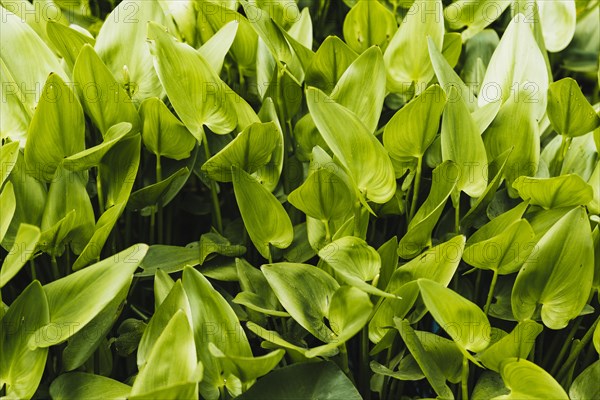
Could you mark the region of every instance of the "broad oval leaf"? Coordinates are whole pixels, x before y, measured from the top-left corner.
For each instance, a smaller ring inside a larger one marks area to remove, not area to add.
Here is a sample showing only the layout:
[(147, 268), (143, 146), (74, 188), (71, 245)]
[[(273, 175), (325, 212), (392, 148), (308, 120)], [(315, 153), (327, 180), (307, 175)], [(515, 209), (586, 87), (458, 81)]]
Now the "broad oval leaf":
[(511, 0), (484, 0), (475, 2), (467, 0), (459, 0), (447, 6), (444, 10), (444, 15), (446, 20), (452, 29), (457, 29), (468, 26), (461, 34), (464, 43), (481, 31), (499, 17), (506, 9), (511, 4)]
[(124, 0), (118, 4), (106, 18), (99, 32), (96, 40), (95, 49), (119, 84), (124, 87), (137, 106), (144, 100), (151, 97), (164, 97), (164, 90), (152, 63), (152, 58), (146, 40), (147, 24), (149, 20), (168, 26), (174, 26), (170, 18), (166, 16), (158, 0)]
[(354, 204), (355, 195), (334, 170), (322, 167), (317, 169), (309, 175), (301, 186), (288, 195), (288, 199), (289, 203), (311, 217), (321, 220), (326, 223), (331, 220), (344, 217)]
[(578, 316), (588, 300), (594, 273), (594, 257), (593, 242), (589, 222), (584, 207), (576, 207), (560, 218), (540, 239), (520, 270), (513, 287), (511, 302), (514, 315), (520, 321), (532, 318), (539, 304), (541, 307), (541, 318), (545, 325), (552, 329), (561, 329), (567, 326), (569, 321)]
[(575, 206), (580, 205), (587, 205), (593, 198), (593, 188), (578, 175), (574, 174), (569, 174), (550, 178), (520, 177), (513, 183), (513, 187), (517, 190), (521, 198), (533, 205), (539, 205), (546, 209)]
[(43, 178), (50, 181), (58, 165), (63, 159), (85, 149), (85, 122), (82, 108), (78, 100), (60, 77), (55, 74), (50, 74), (44, 86), (43, 92), (32, 119), (28, 132), (28, 140), (25, 150), (25, 160), (28, 170), (44, 170)]
[(111, 127), (121, 122), (128, 122), (132, 124), (132, 132), (136, 133), (140, 131), (141, 126), (138, 114), (132, 100), (127, 93), (115, 79), (109, 70), (94, 50), (91, 45), (85, 44), (81, 50), (73, 68), (73, 78), (84, 109), (95, 125), (100, 131), (104, 138)]
[(16, 234), (15, 243), (3, 261), (0, 273), (0, 289), (17, 274), (21, 269), (33, 256), (37, 247), (41, 234), (40, 229), (36, 226), (25, 224), (21, 224)]
[(569, 396), (571, 400), (595, 399), (600, 397), (600, 388), (597, 384), (597, 377), (600, 376), (600, 361), (596, 361), (585, 369), (580, 375), (575, 378), (569, 390)]
[(271, 252), (269, 246), (272, 245), (278, 248), (287, 248), (293, 240), (293, 228), (290, 219), (285, 210), (277, 198), (246, 172), (232, 165), (231, 170), (235, 195), (244, 224), (252, 241), (263, 257), (270, 258)]
[(47, 299), (39, 281), (35, 280), (25, 288), (11, 305), (1, 321), (3, 327), (0, 331), (0, 351), (2, 355), (0, 359), (0, 380), (5, 387), (5, 396), (16, 398), (32, 398), (38, 387), (45, 368), (48, 349), (44, 348), (29, 348), (28, 342), (39, 340), (39, 329), (49, 323), (50, 317)]
[(200, 143), (202, 139), (204, 124), (215, 133), (222, 134), (229, 133), (236, 127), (237, 117), (231, 91), (203, 57), (194, 49), (188, 45), (178, 42), (158, 24), (151, 21), (148, 25), (148, 37), (156, 71), (175, 110), (183, 122)]
[(261, 269), (280, 302), (289, 314), (302, 326), (321, 341), (328, 343), (336, 339), (337, 335), (324, 323), (324, 318), (328, 316), (329, 308), (333, 295), (340, 286), (333, 277), (317, 267), (304, 264), (282, 263), (264, 265)]
[(546, 49), (551, 52), (558, 52), (566, 48), (572, 40), (576, 30), (576, 24), (577, 20), (576, 13), (576, 1), (572, 0), (565, 0), (556, 2), (536, 1), (539, 12), (540, 23)]
[(529, 112), (534, 119), (540, 119), (546, 109), (548, 82), (548, 73), (544, 58), (533, 34), (530, 22), (524, 15), (519, 13), (510, 22), (491, 58), (479, 91), (478, 100), (479, 107), (500, 100), (504, 105), (511, 97), (515, 103), (522, 102), (529, 103), (531, 108)]
[(343, 26), (343, 31), (344, 39), (348, 45), (359, 54), (374, 45), (378, 46), (384, 51), (397, 29), (397, 24), (394, 14), (379, 2), (369, 1), (359, 1), (346, 15)]
[(494, 398), (495, 400), (508, 399), (514, 399), (514, 400), (526, 398), (568, 400), (569, 398), (558, 382), (547, 372), (535, 364), (523, 358), (510, 358), (501, 363), (500, 369), (500, 373), (505, 384), (510, 390), (509, 394), (498, 396)]
[(48, 347), (62, 342), (80, 330), (88, 323), (125, 287), (129, 286), (133, 277), (133, 273), (145, 256), (148, 246), (140, 243), (111, 257), (91, 266), (43, 286), (48, 300), (50, 312), (50, 322), (36, 331), (29, 341), (29, 346), (34, 348), (41, 347)]
[(341, 39), (336, 36), (329, 36), (323, 42), (315, 54), (309, 67), (306, 72), (305, 80), (307, 85), (316, 87), (327, 93), (331, 93), (336, 84), (346, 70), (358, 56), (355, 52), (346, 45)]
[(440, 124), (440, 118), (446, 104), (446, 96), (440, 85), (433, 85), (398, 111), (394, 115), (386, 125), (383, 134), (383, 142), (391, 157), (400, 160), (410, 157), (418, 158), (422, 157), (437, 135)]
[[(184, 385), (178, 389), (188, 394), (188, 384), (193, 388), (192, 393), (196, 391), (196, 384), (201, 378), (198, 374), (198, 367), (194, 343), (194, 335), (188, 318), (184, 310), (178, 310), (169, 321), (153, 347), (148, 358), (147, 365), (141, 369), (136, 378), (131, 389), (130, 398), (136, 397), (140, 398), (145, 395), (153, 396), (153, 392), (171, 388), (176, 385)], [(188, 397), (180, 393), (171, 395), (175, 398)]]
[(437, 47), (441, 49), (444, 37), (444, 23), (442, 2), (438, 0), (416, 0), (408, 11), (403, 21), (387, 47), (384, 56), (387, 72), (387, 86), (390, 91), (403, 94), (414, 82), (416, 95), (425, 90), (425, 85), (433, 78), (434, 72), (427, 48), (427, 37), (430, 36)]
[(421, 293), (422, 298), (428, 310), (438, 323), (460, 347), (467, 356), (467, 350), (475, 352), (479, 352), (485, 349), (490, 343), (490, 338), (489, 334), (491, 330), (490, 324), (486, 316), (478, 306), (450, 289), (447, 288), (434, 281), (427, 279), (418, 279), (418, 283)]
[(142, 139), (145, 147), (156, 155), (179, 160), (189, 157), (196, 143), (196, 140), (182, 123), (171, 113), (163, 102), (158, 98), (153, 97), (145, 100), (140, 106), (139, 112), (143, 123), (142, 134)]
[(119, 399), (124, 399), (128, 397), (131, 391), (131, 387), (123, 383), (107, 377), (83, 372), (71, 372), (59, 376), (54, 380), (50, 386), (50, 394), (53, 399), (60, 400), (75, 400), (84, 398), (90, 400)]
[(392, 198), (396, 190), (396, 185), (394, 169), (386, 150), (378, 140), (352, 112), (334, 101), (318, 89), (309, 87), (307, 91), (307, 99), (308, 107), (316, 125), (327, 144), (349, 172), (356, 186), (363, 196), (376, 203), (383, 204)]
[(280, 141), (280, 134), (278, 128), (274, 122), (267, 123), (254, 123), (245, 128), (238, 136), (220, 151), (203, 164), (201, 170), (206, 173), (209, 178), (221, 182), (232, 182), (232, 165), (250, 174), (255, 172), (269, 162), (276, 147), (284, 145)]
[(338, 366), (331, 362), (318, 362), (316, 363), (304, 363), (296, 364), (275, 370), (260, 380), (247, 391), (237, 398), (241, 400), (261, 400), (265, 399), (292, 400), (300, 398), (307, 400), (333, 400), (337, 399), (358, 400), (362, 398), (351, 381)]
[(548, 117), (554, 129), (560, 134), (569, 137), (575, 137), (583, 135), (596, 129), (600, 124), (600, 118), (583, 94), (576, 81), (571, 78), (565, 78), (550, 84), (548, 92), (548, 102), (547, 107)]
[(455, 189), (463, 191), (471, 197), (477, 198), (483, 194), (487, 186), (487, 160), (486, 151), (479, 130), (470, 114), (465, 101), (453, 86), (448, 90), (448, 95), (451, 100), (447, 102), (442, 118), (441, 141), (442, 160), (454, 160), (460, 171), (460, 177)]

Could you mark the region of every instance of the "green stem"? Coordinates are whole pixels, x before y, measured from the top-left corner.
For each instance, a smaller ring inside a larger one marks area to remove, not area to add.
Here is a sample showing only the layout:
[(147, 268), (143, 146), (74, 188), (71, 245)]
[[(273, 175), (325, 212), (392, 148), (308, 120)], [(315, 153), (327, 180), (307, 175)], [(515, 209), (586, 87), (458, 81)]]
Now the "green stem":
[(104, 198), (103, 191), (100, 174), (100, 170), (101, 169), (97, 168), (96, 180), (97, 194), (99, 210), (100, 214), (104, 214)]
[[(215, 181), (209, 178), (210, 182), (211, 195), (213, 210), (213, 223), (219, 234), (223, 232), (221, 211), (217, 191), (217, 187)], [(202, 139), (206, 160), (210, 160), (211, 156), (205, 131), (203, 129), (202, 134)]]
[(463, 357), (462, 367), (461, 390), (462, 397), (460, 398), (463, 400), (468, 400), (469, 395), (468, 393), (468, 389), (469, 367), (469, 361), (467, 357)]
[(453, 201), (455, 210), (455, 232), (460, 235), (460, 191), (456, 197), (456, 201)]
[(361, 205), (360, 201), (356, 201), (354, 208), (354, 228), (353, 235), (357, 237), (360, 237), (360, 223)]
[(37, 280), (37, 275), (35, 267), (35, 263), (33, 259), (32, 258), (29, 262), (29, 264), (32, 280)]
[[(163, 208), (160, 199), (157, 205), (157, 214), (158, 236), (158, 243), (163, 244)], [(161, 159), (160, 155), (157, 155), (156, 160), (156, 181), (157, 183), (162, 181), (162, 172)]]
[(567, 359), (563, 364), (556, 377), (559, 382), (564, 378), (564, 375), (568, 372), (571, 365), (575, 363), (581, 352), (586, 346), (592, 338), (596, 327), (600, 321), (600, 314), (598, 317), (590, 327), (581, 340), (578, 344), (574, 346), (572, 351)]
[[(559, 368), (564, 358), (565, 357), (575, 335), (580, 326), (582, 321), (580, 316), (574, 323), (565, 340), (563, 344), (557, 357), (556, 357), (551, 369), (550, 370), (551, 375), (555, 375)], [(555, 354), (554, 350), (556, 341), (549, 350), (548, 357), (551, 357), (552, 354)]]
[(361, 394), (363, 399), (370, 400), (371, 391), (369, 385), (369, 348), (368, 329), (368, 325), (365, 325), (362, 330), (360, 336), (360, 340), (361, 350), (359, 354), (359, 390)]
[(329, 223), (329, 220), (322, 220), (323, 223), (325, 227), (325, 233), (326, 237), (325, 238), (327, 243), (331, 242), (332, 237), (331, 235)]
[(149, 244), (155, 244), (155, 235), (156, 215), (156, 211), (154, 208), (151, 213), (150, 220), (149, 240)]
[(354, 381), (352, 374), (349, 368), (348, 354), (347, 350), (346, 343), (344, 343), (339, 347), (340, 353), (340, 359), (341, 363), (340, 367), (345, 374), (353, 381)]
[(56, 257), (55, 256), (51, 256), (51, 265), (53, 278), (54, 280), (58, 280), (60, 278), (60, 274)]
[(412, 220), (416, 211), (416, 208), (418, 200), (422, 170), (422, 157), (419, 157), (417, 161), (417, 167), (413, 187), (413, 194), (411, 204), (408, 221), (410, 223)]
[(484, 312), (487, 316), (488, 315), (490, 306), (492, 301), (493, 295), (497, 281), (498, 276), (498, 272), (499, 271), (495, 270), (494, 271), (487, 298), (484, 308)]
[(562, 168), (566, 154), (572, 142), (572, 138), (567, 136), (562, 136), (562, 140), (561, 145), (555, 157), (554, 161), (553, 176), (560, 176)]

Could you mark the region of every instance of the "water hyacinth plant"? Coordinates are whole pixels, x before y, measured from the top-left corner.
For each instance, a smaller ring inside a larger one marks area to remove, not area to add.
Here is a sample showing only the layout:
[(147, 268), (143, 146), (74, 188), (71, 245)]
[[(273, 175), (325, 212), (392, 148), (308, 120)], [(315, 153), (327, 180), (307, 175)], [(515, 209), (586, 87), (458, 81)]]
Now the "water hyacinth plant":
[(599, 398), (600, 352), (600, 97), (598, 1), (284, 0), (0, 0), (0, 136), (0, 396), (13, 399), (366, 399), (590, 399)]

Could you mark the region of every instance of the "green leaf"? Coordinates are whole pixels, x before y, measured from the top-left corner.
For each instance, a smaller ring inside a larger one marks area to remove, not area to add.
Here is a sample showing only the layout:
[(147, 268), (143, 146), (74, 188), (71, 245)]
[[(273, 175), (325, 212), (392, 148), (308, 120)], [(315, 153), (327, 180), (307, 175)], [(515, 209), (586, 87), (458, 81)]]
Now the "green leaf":
[(120, 122), (128, 122), (132, 124), (132, 133), (140, 132), (141, 124), (137, 111), (132, 100), (124, 89), (116, 80), (104, 63), (89, 44), (85, 44), (81, 50), (73, 68), (73, 78), (84, 109), (104, 138), (110, 128)]
[(467, 350), (475, 352), (479, 352), (485, 349), (490, 344), (490, 324), (486, 316), (480, 308), (475, 304), (453, 291), (432, 280), (422, 278), (417, 281), (420, 289), (422, 298), (429, 312), (438, 323), (468, 356)]
[(288, 195), (288, 200), (292, 205), (300, 210), (310, 217), (318, 219), (326, 223), (331, 220), (337, 219), (345, 216), (354, 204), (355, 196), (351, 190), (335, 171), (324, 167), (320, 168), (309, 174), (309, 175), (301, 186)]
[(293, 226), (285, 210), (277, 198), (246, 172), (233, 165), (231, 170), (235, 195), (244, 224), (252, 241), (262, 256), (268, 259), (271, 255), (270, 245), (280, 248), (287, 248), (293, 240)]
[(279, 362), (285, 354), (284, 350), (280, 349), (258, 357), (251, 357), (229, 356), (222, 352), (218, 347), (209, 342), (209, 350), (213, 356), (221, 360), (225, 368), (226, 374), (230, 373), (241, 380), (244, 383), (252, 382), (258, 378), (267, 374), (276, 367)]
[(520, 321), (532, 318), (537, 308), (541, 304), (541, 318), (545, 325), (552, 329), (561, 329), (567, 326), (568, 322), (579, 315), (588, 300), (594, 273), (594, 257), (593, 242), (589, 222), (584, 207), (575, 207), (564, 215), (541, 236), (534, 249), (523, 265), (516, 279), (512, 293), (511, 302), (514, 315)]
[(379, 2), (367, 1), (359, 1), (346, 15), (343, 26), (344, 39), (350, 48), (360, 54), (370, 47), (375, 45), (379, 47), (384, 51), (397, 29), (397, 25), (394, 14)]
[(438, 0), (417, 0), (413, 5), (414, 11), (407, 14), (396, 33), (392, 38), (385, 52), (384, 57), (387, 73), (387, 87), (391, 92), (402, 93), (408, 89), (411, 84), (415, 83), (415, 94), (420, 94), (434, 75), (433, 69), (427, 49), (427, 36), (431, 37), (436, 46), (441, 49), (444, 37), (444, 23), (442, 11), (442, 2)]
[(36, 336), (29, 340), (29, 346), (44, 348), (61, 343), (79, 331), (109, 304), (125, 287), (129, 287), (135, 270), (145, 255), (148, 247), (143, 244), (138, 244), (96, 264), (45, 285), (44, 290), (48, 299), (50, 314), (50, 322), (36, 331)]
[(569, 398), (559, 383), (554, 380), (554, 378), (540, 367), (525, 359), (513, 358), (509, 358), (502, 362), (499, 370), (506, 387), (511, 390), (509, 394), (496, 397), (495, 399), (515, 399), (531, 398), (546, 399), (550, 398), (555, 399), (563, 399), (567, 400)]
[(430, 384), (439, 397), (443, 399), (453, 399), (454, 397), (452, 392), (446, 384), (446, 379), (440, 367), (426, 351), (413, 328), (407, 320), (402, 320), (398, 318), (394, 318), (394, 322), (405, 344), (415, 359)]
[(348, 171), (359, 191), (369, 200), (381, 204), (386, 202), (392, 198), (396, 190), (396, 185), (394, 169), (385, 149), (377, 139), (353, 113), (330, 98), (318, 89), (309, 87), (307, 91), (307, 99), (308, 107), (316, 125), (327, 144)]
[(209, 178), (221, 182), (232, 182), (232, 165), (250, 174), (255, 172), (269, 162), (276, 147), (282, 148), (283, 143), (280, 143), (280, 134), (276, 124), (272, 122), (267, 123), (254, 123), (250, 125), (245, 129), (232, 141), (220, 151), (203, 164), (201, 170), (206, 173)]
[[(130, 398), (146, 396), (152, 397), (153, 393), (169, 388), (169, 397), (174, 399), (184, 397), (180, 390), (187, 394), (189, 390), (188, 384), (196, 390), (196, 382), (201, 379), (201, 367), (198, 367), (194, 344), (194, 337), (190, 322), (183, 310), (178, 310), (169, 321), (150, 352), (147, 363), (139, 372), (134, 382), (129, 396)], [(183, 385), (177, 389), (173, 390), (175, 385)], [(166, 398), (164, 393), (160, 398)]]
[(208, 347), (212, 341), (221, 351), (231, 356), (252, 357), (252, 353), (245, 333), (235, 313), (225, 298), (215, 290), (208, 280), (197, 270), (187, 267), (183, 273), (183, 283), (186, 295), (187, 295), (192, 313), (192, 322), (197, 356), (204, 366), (204, 377), (200, 387), (200, 392), (203, 397), (218, 397), (218, 388), (223, 386), (222, 368), (219, 361), (210, 354)]
[(448, 92), (448, 96), (452, 101), (447, 102), (443, 115), (441, 134), (441, 148), (443, 161), (450, 160), (455, 162), (459, 169), (460, 177), (455, 189), (463, 191), (471, 197), (477, 198), (483, 194), (487, 186), (487, 163), (486, 151), (479, 130), (470, 114), (466, 104), (455, 88), (451, 87)]
[(529, 223), (526, 220), (522, 219), (509, 225), (504, 226), (504, 231), (488, 239), (479, 241), (468, 246), (463, 256), (464, 261), (477, 268), (496, 271), (500, 274), (510, 274), (518, 271), (524, 261), (534, 249), (534, 240), (535, 234)]
[(265, 123), (270, 122), (274, 122), (277, 128), (278, 135), (273, 141), (275, 145), (272, 152), (270, 159), (267, 164), (258, 169), (254, 175), (264, 186), (272, 192), (275, 190), (279, 182), (283, 169), (285, 154), (284, 142), (285, 142), (283, 131), (277, 112), (275, 104), (270, 97), (264, 100), (258, 115), (261, 121)]
[(505, 387), (501, 376), (497, 373), (490, 371), (484, 371), (478, 380), (473, 391), (472, 396), (472, 400), (488, 400), (497, 396), (508, 394), (509, 390)]
[[(164, 301), (171, 291), (175, 284), (175, 281), (170, 277), (168, 273), (161, 269), (157, 269), (154, 278), (154, 289), (155, 309), (156, 311)], [(148, 251), (144, 260), (147, 260), (153, 246), (150, 246)], [(140, 266), (141, 268), (144, 262)]]
[(44, 86), (43, 93), (32, 119), (28, 132), (28, 140), (25, 150), (25, 160), (28, 170), (44, 170), (43, 178), (50, 182), (59, 163), (65, 158), (85, 149), (85, 124), (83, 110), (79, 102), (71, 91), (58, 75), (50, 74)]
[(146, 42), (147, 22), (151, 21), (170, 27), (172, 31), (176, 31), (170, 16), (166, 16), (158, 0), (126, 0), (119, 3), (106, 18), (98, 34), (95, 47), (98, 54), (103, 60), (117, 81), (126, 91), (137, 106), (145, 100), (151, 97), (164, 97), (164, 90), (152, 63), (152, 56)]
[(0, 272), (0, 288), (4, 287), (34, 255), (41, 235), (39, 228), (35, 226), (26, 224), (21, 224), (16, 234), (15, 243), (4, 259), (2, 265)]
[(182, 123), (171, 113), (163, 102), (158, 98), (153, 97), (144, 100), (140, 106), (139, 112), (143, 122), (142, 135), (142, 139), (145, 147), (157, 156), (162, 156), (178, 160), (184, 159), (189, 157), (196, 144), (196, 140)]
[(81, 372), (72, 372), (61, 375), (53, 381), (50, 387), (50, 394), (53, 399), (62, 400), (75, 400), (84, 398), (91, 400), (116, 399), (123, 399), (128, 397), (131, 391), (131, 387), (120, 382), (107, 377)]
[(13, 184), (9, 181), (4, 187), (1, 192), (0, 195), (0, 242), (3, 242), (4, 237), (8, 230), (16, 209), (16, 202), (15, 193), (13, 188)]
[(377, 46), (373, 46), (360, 55), (346, 70), (340, 78), (333, 90), (331, 94), (332, 99), (352, 112), (360, 119), (370, 132), (376, 132), (386, 93), (385, 85), (385, 68), (381, 51)]
[(1, 321), (3, 327), (0, 331), (0, 376), (0, 381), (5, 388), (5, 397), (10, 398), (32, 398), (38, 387), (45, 368), (48, 349), (42, 348), (36, 348), (32, 349), (28, 347), (28, 342), (37, 342), (42, 334), (37, 330), (48, 323), (50, 318), (47, 300), (39, 281), (35, 280), (25, 288), (11, 305)]
[(524, 200), (528, 201), (533, 205), (539, 205), (546, 209), (582, 205), (588, 204), (593, 198), (593, 188), (578, 175), (574, 174), (568, 174), (550, 178), (520, 177), (513, 183), (513, 187), (519, 192), (520, 197)]
[(311, 63), (306, 72), (305, 81), (307, 85), (317, 87), (326, 93), (330, 93), (343, 74), (350, 65), (358, 56), (355, 52), (346, 45), (341, 39), (336, 36), (328, 36), (323, 42), (315, 54)]
[(431, 191), (409, 224), (407, 232), (400, 240), (398, 254), (403, 258), (407, 259), (412, 258), (419, 254), (423, 248), (431, 245), (431, 234), (440, 217), (448, 198), (455, 188), (460, 176), (458, 171), (458, 167), (451, 161), (446, 161), (436, 168), (433, 172)]
[(302, 264), (282, 263), (265, 265), (261, 268), (269, 284), (286, 311), (303, 327), (313, 335), (322, 341), (328, 343), (337, 338), (336, 333), (325, 324), (324, 318), (328, 316), (329, 306), (333, 295), (340, 286), (329, 274), (314, 266)]
[(468, 0), (461, 0), (454, 2), (444, 9), (444, 16), (450, 27), (454, 30), (467, 26), (467, 29), (461, 32), (463, 42), (466, 42), (493, 22), (506, 10), (511, 3), (511, 0), (485, 0), (476, 2), (472, 2)]
[(68, 157), (63, 160), (62, 164), (65, 169), (72, 171), (82, 171), (99, 165), (104, 155), (110, 151), (113, 147), (131, 131), (132, 125), (127, 122), (121, 122), (109, 128), (104, 138), (103, 142), (95, 146)]
[(600, 387), (597, 386), (596, 377), (600, 375), (600, 361), (596, 361), (585, 369), (573, 382), (569, 390), (569, 398), (572, 400), (577, 400), (592, 399), (600, 397)]
[(367, 323), (372, 311), (373, 307), (368, 294), (361, 290), (351, 286), (342, 286), (333, 294), (327, 316), (329, 324), (336, 337), (327, 344), (308, 350), (304, 355), (309, 358), (320, 355), (326, 356), (334, 349), (343, 344), (356, 335)]
[(184, 167), (160, 182), (146, 186), (134, 192), (130, 195), (127, 207), (132, 210), (141, 210), (147, 207), (154, 206), (157, 204), (166, 205), (167, 203), (165, 200), (166, 196), (176, 188), (183, 186), (187, 180), (190, 174), (190, 170), (186, 167)]
[[(154, 57), (154, 66), (172, 104), (179, 117), (198, 141), (202, 141), (204, 124), (215, 133), (222, 134), (231, 132), (237, 124), (237, 117), (231, 91), (212, 68), (208, 62), (195, 50), (187, 44), (179, 43), (157, 23), (151, 21), (148, 25), (148, 38), (151, 52)], [(198, 95), (197, 91), (202, 91), (203, 95)]]
[(336, 240), (322, 248), (319, 252), (319, 257), (340, 276), (341, 280), (366, 292), (373, 294), (394, 298), (395, 296), (386, 293), (367, 282), (373, 281), (379, 273), (381, 266), (381, 260), (378, 252), (364, 240), (353, 236), (346, 236)]
[(527, 320), (518, 323), (510, 334), (508, 334), (492, 344), (481, 353), (476, 356), (483, 364), (487, 368), (499, 372), (501, 367), (503, 360), (513, 357), (526, 359), (534, 345), (536, 337), (542, 332), (543, 326), (531, 320)]
[(440, 118), (446, 104), (446, 95), (439, 85), (433, 85), (394, 114), (385, 127), (383, 135), (383, 141), (385, 148), (389, 151), (390, 156), (398, 160), (402, 160), (411, 157), (418, 158), (422, 157), (437, 135), (440, 124)]
[(287, 312), (281, 311), (281, 306), (275, 294), (269, 285), (266, 278), (260, 270), (249, 264), (246, 260), (242, 259), (236, 258), (236, 267), (242, 292), (238, 293), (233, 300), (234, 303), (244, 305), (253, 310), (270, 315), (281, 316), (285, 317), (290, 315)]
[(496, 117), (489, 127), (482, 135), (487, 154), (489, 160), (496, 159), (507, 150), (512, 149), (503, 172), (503, 178), (507, 180), (508, 193), (512, 197), (517, 197), (516, 191), (510, 185), (520, 176), (534, 176), (538, 168), (540, 153), (539, 128), (538, 123), (535, 117), (537, 103), (527, 100), (527, 91), (518, 91), (513, 98), (508, 99), (501, 107)]
[(191, 324), (191, 309), (181, 281), (179, 279), (173, 286), (166, 297), (158, 307), (149, 322), (140, 340), (137, 355), (137, 365), (140, 370), (144, 369), (155, 346), (160, 337), (164, 332), (171, 319), (179, 310), (183, 311), (189, 323)]
[[(519, 13), (510, 22), (491, 58), (477, 98), (479, 107), (501, 100), (503, 105), (511, 100), (512, 104), (520, 103), (519, 107), (534, 120), (541, 118), (546, 109), (548, 82), (548, 73), (545, 61), (533, 34), (530, 21), (524, 15)], [(523, 128), (514, 131), (521, 135)], [(517, 124), (519, 118), (511, 114)], [(519, 149), (518, 144), (513, 142), (515, 148)], [(523, 125), (522, 121), (519, 126)]]
[(0, 188), (9, 176), (17, 162), (17, 160), (19, 153), (19, 142), (11, 142), (9, 143), (5, 143), (0, 146), (0, 162), (3, 167), (0, 171)]
[(575, 137), (583, 135), (596, 129), (600, 124), (600, 118), (594, 109), (583, 94), (576, 81), (571, 78), (565, 78), (550, 84), (548, 92), (548, 103), (547, 107), (548, 117), (553, 127), (558, 133), (567, 137)]
[(272, 372), (260, 380), (238, 398), (240, 400), (261, 400), (266, 399), (291, 400), (299, 398), (309, 400), (332, 400), (336, 399), (359, 400), (361, 396), (348, 377), (332, 362), (319, 362), (315, 363), (301, 363), (278, 369)]
[(119, 316), (127, 296), (129, 288), (125, 287), (93, 319), (74, 335), (69, 338), (68, 344), (64, 349), (62, 353), (63, 366), (66, 371), (71, 371), (83, 365), (92, 355), (98, 348), (105, 339), (107, 334), (114, 324)]
[[(0, 7), (0, 16), (2, 20), (0, 31), (1, 40), (0, 45), (0, 71), (2, 71), (2, 101), (0, 105), (0, 112), (3, 116), (0, 120), (0, 130), (2, 138), (10, 137), (12, 141), (20, 141), (24, 146), (29, 124), (34, 113), (36, 105), (42, 94), (41, 82), (45, 82), (49, 74), (53, 72), (61, 77), (63, 81), (68, 81), (68, 76), (63, 69), (58, 58), (35, 31), (27, 24), (26, 19), (9, 11), (3, 7)], [(16, 8), (39, 15), (39, 11), (29, 9), (24, 5), (17, 3), (13, 3)], [(31, 90), (24, 94), (24, 89)]]
[(572, 1), (565, 1), (563, 2), (537, 2), (537, 6), (539, 11), (539, 16), (541, 28), (546, 49), (550, 52), (558, 52), (566, 48), (572, 40), (576, 30), (576, 23), (578, 18), (576, 16), (576, 2)]
[(198, 49), (199, 54), (207, 61), (215, 72), (220, 73), (222, 69), (224, 60), (236, 36), (239, 25), (236, 21), (231, 21), (224, 25), (208, 40)]
[(46, 205), (42, 219), (41, 228), (43, 232), (51, 228), (73, 211), (72, 220), (69, 225), (63, 224), (63, 231), (60, 236), (55, 239), (59, 241), (52, 248), (43, 249), (53, 256), (61, 255), (66, 243), (70, 242), (74, 253), (80, 254), (93, 235), (95, 222), (94, 211), (86, 187), (88, 179), (87, 172), (74, 172), (65, 170), (61, 165), (56, 171), (54, 179), (50, 185)]
[(69, 68), (72, 72), (76, 60), (82, 47), (87, 43), (93, 47), (95, 44), (95, 39), (67, 26), (52, 20), (48, 20), (46, 26), (46, 31), (49, 39), (58, 51)]

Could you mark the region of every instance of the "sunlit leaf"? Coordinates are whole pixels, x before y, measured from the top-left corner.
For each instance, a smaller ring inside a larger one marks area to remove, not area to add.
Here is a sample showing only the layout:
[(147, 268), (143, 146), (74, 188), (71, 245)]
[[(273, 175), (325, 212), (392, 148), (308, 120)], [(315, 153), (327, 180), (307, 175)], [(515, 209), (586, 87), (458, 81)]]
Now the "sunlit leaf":
[(305, 80), (307, 85), (317, 87), (326, 93), (330, 93), (343, 74), (350, 65), (358, 56), (352, 49), (336, 36), (329, 36), (323, 42), (315, 54), (311, 63), (306, 72)]
[(468, 40), (481, 31), (496, 19), (499, 18), (506, 8), (511, 4), (511, 0), (486, 0), (475, 2), (464, 0), (454, 2), (444, 9), (444, 15), (449, 24), (452, 29), (459, 29), (465, 26), (468, 26), (461, 34), (464, 42)]
[(32, 398), (42, 378), (49, 349), (43, 348), (29, 347), (28, 342), (38, 342), (45, 333), (37, 330), (49, 323), (50, 317), (46, 296), (38, 280), (36, 280), (26, 287), (11, 305), (2, 320), (3, 328), (0, 332), (0, 351), (2, 355), (0, 359), (0, 380), (5, 387), (5, 396), (13, 398)]
[(576, 1), (570, 0), (554, 2), (537, 1), (541, 26), (545, 45), (548, 51), (553, 52), (558, 52), (564, 49), (571, 41), (574, 35), (576, 27)]
[(72, 71), (74, 66), (74, 64), (81, 49), (86, 43), (94, 47), (95, 39), (67, 26), (52, 20), (48, 20), (46, 27), (48, 37), (59, 52), (65, 62)]
[(510, 389), (510, 393), (496, 397), (494, 399), (515, 399), (532, 398), (545, 399), (547, 398), (567, 400), (569, 398), (562, 387), (554, 379), (550, 374), (535, 364), (525, 359), (513, 358), (509, 358), (502, 362), (500, 368), (500, 373), (507, 388)]
[(548, 94), (548, 117), (554, 129), (562, 135), (569, 137), (575, 137), (583, 135), (596, 129), (600, 124), (600, 118), (583, 94), (576, 81), (571, 78), (565, 78), (550, 84)]
[(593, 198), (593, 191), (592, 187), (575, 174), (571, 174), (548, 178), (520, 177), (513, 183), (513, 187), (519, 192), (520, 197), (534, 205), (539, 205), (546, 209), (572, 206), (588, 204)]
[(359, 54), (374, 45), (379, 46), (384, 51), (387, 45), (397, 29), (397, 24), (394, 15), (384, 6), (380, 2), (366, 1), (359, 1), (356, 6), (349, 11), (344, 20), (343, 29), (344, 38), (347, 44), (355, 51)]
[(575, 207), (559, 219), (540, 239), (520, 270), (513, 287), (511, 303), (514, 315), (520, 321), (533, 317), (537, 307), (541, 304), (541, 318), (545, 325), (552, 329), (561, 329), (567, 326), (569, 321), (579, 315), (586, 303), (591, 289), (594, 272), (594, 254), (592, 237), (590, 227), (585, 210), (581, 207)]
[(74, 400), (84, 398), (91, 400), (116, 399), (123, 399), (128, 397), (131, 391), (131, 387), (116, 380), (104, 376), (81, 372), (70, 372), (72, 373), (63, 374), (54, 380), (50, 386), (50, 394), (53, 399), (68, 400)]
[(14, 245), (5, 258), (4, 258), (0, 272), (0, 288), (1, 288), (16, 275), (25, 264), (33, 257), (41, 235), (40, 231), (38, 227), (26, 224), (21, 224), (17, 232)]
[(536, 337), (543, 331), (543, 326), (531, 320), (528, 320), (518, 323), (511, 332), (492, 344), (480, 354), (476, 357), (482, 362), (485, 367), (493, 370), (499, 372), (503, 360), (513, 357), (520, 358), (527, 358), (535, 343)]

